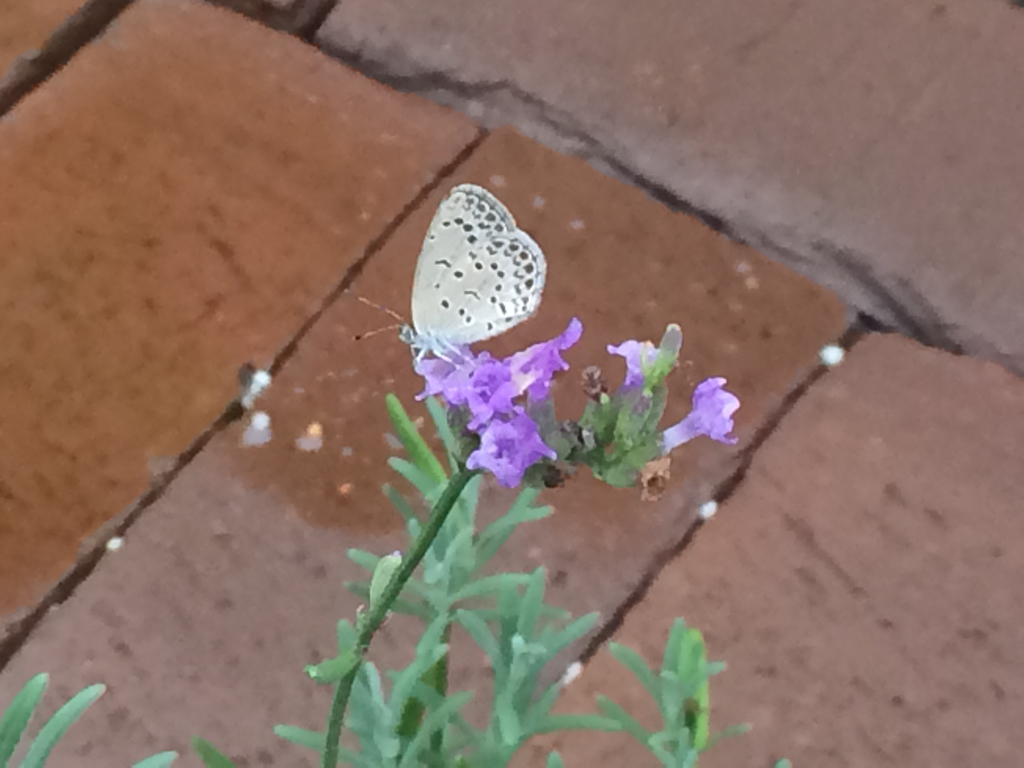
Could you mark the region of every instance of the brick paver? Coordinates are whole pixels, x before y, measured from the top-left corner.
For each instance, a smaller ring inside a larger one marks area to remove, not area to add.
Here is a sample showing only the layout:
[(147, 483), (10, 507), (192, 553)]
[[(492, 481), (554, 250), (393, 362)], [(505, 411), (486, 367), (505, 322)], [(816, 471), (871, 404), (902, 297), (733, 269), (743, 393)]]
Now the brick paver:
[(725, 221), (737, 234), (835, 290), (845, 300), (933, 344), (965, 349), (1024, 372), (1024, 264), (1021, 260), (1024, 153), (1018, 136), (1024, 108), (1019, 79), (1024, 62), (1024, 12), (1007, 0), (930, 0), (798, 3), (791, 0), (648, 3), (639, 8), (614, 0), (454, 0), (426, 3), (403, 0), (347, 0), (339, 2), (318, 35), (319, 44), (386, 81), (453, 103), (493, 124), (510, 121), (540, 137), (602, 159), (612, 158)]
[[(164, 748), (185, 749), (187, 737), (200, 733), (247, 763), (302, 764), (269, 733), (278, 721), (319, 728), (327, 711), (327, 692), (302, 679), (301, 666), (331, 652), (336, 617), (354, 615), (357, 601), (342, 590), (341, 581), (362, 575), (343, 554), (351, 545), (382, 552), (400, 546), (399, 519), (382, 498), (379, 485), (397, 479), (384, 463), (391, 449), (382, 394), (394, 390), (409, 404), (420, 387), (412, 374), (408, 349), (391, 333), (356, 342), (352, 336), (379, 327), (390, 319), (346, 295), (323, 314), (259, 405), (271, 415), (274, 438), (262, 448), (241, 448), (242, 423), (217, 437), (130, 530), (124, 550), (106, 557), (73, 597), (45, 619), (0, 679), (0, 701), (35, 670), (48, 669), (62, 694), (99, 679), (112, 688), (68, 739), (55, 765), (109, 765)], [(707, 499), (783, 396), (813, 368), (821, 345), (836, 338), (844, 328), (844, 309), (828, 292), (574, 159), (551, 152), (509, 130), (494, 133), (421, 205), (370, 260), (352, 290), (406, 313), (415, 260), (434, 206), (452, 184), (469, 180), (493, 188), (549, 255), (549, 282), (539, 316), (488, 345), (499, 353), (559, 331), (575, 313), (587, 327), (582, 341), (569, 357), (576, 370), (587, 361), (607, 361), (603, 345), (633, 336), (658, 336), (668, 321), (680, 322), (686, 334), (685, 363), (675, 377), (674, 418), (686, 411), (689, 386), (705, 376), (720, 372), (744, 401), (737, 424), (741, 443), (733, 449), (703, 440), (679, 455), (669, 493), (657, 503), (642, 503), (635, 490), (612, 491), (583, 476), (544, 496), (556, 514), (513, 538), (499, 565), (516, 569), (549, 568), (551, 601), (580, 613), (597, 608), (608, 616), (638, 582), (655, 557), (683, 537), (697, 503)], [(374, 645), (374, 658), (389, 664), (407, 655), (414, 629), (395, 616)], [(458, 657), (452, 685), (475, 688), (487, 679), (478, 650)], [(318, 452), (300, 452), (294, 443), (314, 421), (323, 426), (323, 444)], [(506, 495), (486, 486), (480, 515), (501, 511)], [(577, 379), (571, 374), (558, 384), (558, 399), (580, 404)]]
[(0, 125), (0, 322), (4, 336), (0, 358), (0, 612), (30, 605), (74, 559), (81, 538), (137, 498), (149, 485), (147, 459), (176, 455), (216, 417), (236, 392), (235, 370), (247, 358), (265, 365), (385, 227), (478, 133), (468, 120), (432, 104), (396, 93), (355, 75), (296, 39), (269, 30), (232, 13), (187, 0), (142, 0), (44, 87), (31, 94)]
[[(725, 742), (700, 760), (704, 766), (767, 766), (786, 755), (798, 766), (1017, 766), (1024, 744), (1019, 724), (1024, 688), (1024, 609), (1019, 588), (1024, 571), (1024, 520), (1020, 515), (1024, 481), (1019, 470), (1024, 448), (1024, 384), (998, 367), (925, 349), (898, 337), (874, 336), (856, 346), (845, 363), (813, 386), (756, 455), (747, 479), (685, 553), (662, 572), (647, 598), (632, 612), (615, 639), (633, 646), (651, 662), (659, 659), (672, 617), (679, 615), (705, 632), (712, 656), (730, 665), (712, 686), (712, 729), (747, 720), (755, 726), (750, 734)], [(590, 711), (594, 693), (603, 692), (651, 717), (651, 707), (603, 650), (566, 694), (565, 710)], [(628, 741), (614, 735), (589, 735), (559, 740), (571, 759), (566, 765), (650, 765)]]
[(40, 48), (56, 27), (70, 14), (77, 10), (84, 0), (9, 0), (0, 5), (0, 78), (18, 57)]

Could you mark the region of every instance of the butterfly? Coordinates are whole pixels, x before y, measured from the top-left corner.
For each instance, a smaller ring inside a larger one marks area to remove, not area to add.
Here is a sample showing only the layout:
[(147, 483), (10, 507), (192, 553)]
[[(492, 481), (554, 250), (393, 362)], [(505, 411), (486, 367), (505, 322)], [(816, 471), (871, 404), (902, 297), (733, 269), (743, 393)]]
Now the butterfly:
[(440, 205), (428, 229), (417, 263), (411, 300), (412, 324), (401, 327), (400, 338), (412, 347), (418, 359), (429, 353), (447, 359), (458, 354), (459, 348), (501, 334), (532, 316), (539, 307), (546, 278), (546, 260), (538, 244), (517, 226), (511, 214), (495, 196), (482, 187), (463, 183), (453, 188)]

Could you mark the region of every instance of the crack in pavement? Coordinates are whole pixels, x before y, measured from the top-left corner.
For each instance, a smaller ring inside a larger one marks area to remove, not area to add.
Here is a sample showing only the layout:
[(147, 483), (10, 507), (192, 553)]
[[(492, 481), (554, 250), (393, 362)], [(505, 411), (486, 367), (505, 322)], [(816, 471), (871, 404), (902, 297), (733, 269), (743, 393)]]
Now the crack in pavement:
[[(73, 596), (76, 590), (93, 572), (107, 552), (107, 542), (112, 538), (125, 536), (141, 515), (163, 496), (172, 483), (215, 437), (244, 415), (245, 411), (237, 398), (228, 404), (214, 422), (199, 434), (181, 454), (171, 459), (169, 467), (153, 475), (150, 487), (134, 502), (82, 542), (77, 560), (35, 604), (25, 609), (20, 616), (13, 617), (0, 640), (0, 673), (29, 637), (49, 611)], [(319, 308), (310, 314), (275, 354), (268, 370), (274, 377), (296, 352), (300, 343), (324, 314), (352, 285), (362, 272), (370, 259), (381, 250), (394, 233), (429, 196), (452, 175), (478, 147), (487, 133), (481, 129), (450, 161), (441, 166), (394, 217), (384, 224), (379, 233), (367, 243), (361, 254), (348, 266), (340, 280), (325, 295)]]
[(787, 244), (756, 220), (742, 220), (740, 216), (708, 209), (686, 199), (665, 184), (647, 176), (628, 162), (626, 148), (612, 148), (597, 138), (572, 113), (551, 104), (509, 80), (466, 81), (449, 72), (428, 68), (390, 49), (390, 59), (376, 58), (362, 51), (339, 46), (326, 39), (314, 41), (323, 52), (364, 75), (401, 92), (415, 94), (461, 112), (489, 128), (507, 123), (554, 150), (580, 157), (605, 174), (635, 186), (670, 209), (693, 216), (727, 238), (760, 251), (835, 292), (857, 314), (862, 325), (874, 330), (896, 332), (927, 345), (956, 355), (971, 354), (997, 362), (1015, 374), (1024, 376), (1024, 361), (971, 334), (950, 320), (905, 276), (880, 274), (856, 249), (813, 236), (799, 245)]

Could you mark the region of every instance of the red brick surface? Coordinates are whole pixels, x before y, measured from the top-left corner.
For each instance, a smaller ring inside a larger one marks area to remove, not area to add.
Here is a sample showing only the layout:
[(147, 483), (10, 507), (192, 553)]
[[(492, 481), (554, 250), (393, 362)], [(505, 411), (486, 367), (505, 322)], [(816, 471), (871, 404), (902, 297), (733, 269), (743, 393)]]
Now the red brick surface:
[(5, 331), (0, 360), (0, 609), (7, 613), (33, 602), (72, 561), (81, 538), (131, 502), (149, 485), (147, 458), (177, 454), (220, 413), (236, 391), (235, 370), (247, 358), (265, 365), (377, 235), (477, 134), (473, 125), (453, 113), (365, 81), (293, 38), (277, 34), (231, 13), (183, 0), (142, 0), (59, 74), (20, 104), (0, 125), (0, 325)]
[(318, 34), (317, 42), (380, 78), (458, 106), (492, 124), (512, 123), (551, 144), (614, 160), (719, 217), (759, 248), (774, 243), (773, 255), (836, 291), (844, 300), (935, 344), (958, 345), (1024, 372), (1024, 266), (1021, 260), (1024, 156), (1018, 129), (1021, 122), (1020, 72), (1024, 66), (1024, 12), (1009, 0), (904, 0), (822, 0), (814, 2), (728, 0), (643, 3), (641, 8), (615, 0), (437, 0), (347, 0), (339, 2)]
[[(814, 385), (759, 452), (745, 481), (685, 553), (663, 571), (646, 599), (631, 614), (615, 639), (639, 650), (651, 663), (659, 661), (672, 617), (681, 616), (704, 631), (711, 656), (730, 665), (712, 684), (712, 730), (745, 721), (754, 725), (752, 733), (723, 743), (701, 759), (701, 766), (766, 766), (785, 755), (797, 766), (1017, 766), (1024, 743), (1018, 724), (1024, 693), (1024, 606), (1019, 588), (1024, 572), (1024, 522), (1020, 514), (1024, 483), (1019, 468), (1024, 449), (1024, 385), (993, 365), (927, 350), (897, 337), (875, 337), (856, 345), (847, 362)], [(652, 706), (603, 650), (566, 694), (564, 710), (590, 711), (595, 693), (604, 693), (653, 722)], [(567, 766), (655, 764), (620, 735), (586, 735), (546, 741), (566, 750)]]
[(70, 14), (77, 10), (84, 0), (6, 0), (0, 7), (0, 78), (17, 57), (40, 48), (56, 27)]
[[(0, 680), (0, 701), (35, 670), (49, 669), (61, 693), (100, 679), (112, 689), (71, 735), (55, 765), (107, 765), (168, 747), (183, 748), (189, 735), (201, 734), (247, 764), (302, 764), (269, 731), (279, 721), (320, 728), (327, 711), (327, 693), (302, 679), (301, 666), (331, 651), (336, 617), (354, 615), (357, 601), (341, 589), (341, 581), (363, 575), (344, 556), (350, 546), (385, 552), (404, 545), (398, 518), (379, 492), (380, 483), (397, 479), (384, 462), (392, 452), (382, 395), (393, 390), (409, 404), (420, 387), (411, 371), (409, 350), (391, 333), (356, 342), (352, 336), (385, 325), (389, 318), (346, 295), (325, 313), (259, 404), (271, 416), (274, 438), (262, 448), (240, 448), (243, 423), (220, 435), (178, 478), (167, 495), (144, 514), (129, 533), (124, 551), (106, 557), (89, 580), (45, 621)], [(451, 185), (465, 180), (483, 184), (496, 191), (549, 255), (549, 281), (540, 315), (489, 345), (502, 352), (558, 332), (574, 314), (586, 325), (583, 342), (569, 356), (577, 371), (587, 361), (607, 362), (604, 345), (630, 337), (658, 337), (669, 320), (679, 322), (686, 332), (685, 363), (674, 377), (671, 418), (685, 413), (691, 384), (710, 374), (724, 374), (745, 403), (737, 421), (741, 444), (733, 449), (703, 441), (680, 453), (669, 491), (659, 503), (641, 503), (635, 489), (612, 491), (582, 476), (542, 497), (556, 509), (551, 520), (531, 525), (511, 540), (498, 565), (518, 570), (548, 567), (550, 601), (580, 613), (596, 609), (608, 616), (639, 580), (656, 554), (682, 538), (695, 509), (735, 465), (738, 453), (788, 389), (815, 365), (818, 348), (844, 330), (844, 310), (832, 295), (745, 248), (730, 243), (688, 217), (676, 214), (578, 160), (554, 154), (508, 130), (491, 135), (393, 235), (356, 282), (352, 291), (406, 313), (416, 255), (435, 205)], [(373, 644), (373, 659), (391, 665), (409, 653), (417, 628), (396, 618)], [(464, 688), (486, 685), (482, 654), (455, 638), (466, 653), (456, 659), (452, 686)], [(580, 402), (577, 379), (570, 374), (556, 386), (567, 417)], [(314, 421), (323, 426), (323, 447), (312, 453), (298, 451), (295, 442)], [(487, 483), (480, 511), (485, 519), (503, 510), (508, 497)]]

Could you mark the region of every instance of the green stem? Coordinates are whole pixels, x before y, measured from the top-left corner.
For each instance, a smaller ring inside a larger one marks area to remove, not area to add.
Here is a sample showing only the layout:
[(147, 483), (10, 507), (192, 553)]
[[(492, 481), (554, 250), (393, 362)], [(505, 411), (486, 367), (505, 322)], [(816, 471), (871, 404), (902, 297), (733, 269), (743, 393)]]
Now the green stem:
[(389, 582), (377, 603), (369, 605), (369, 613), (360, 621), (355, 650), (357, 661), (336, 687), (329, 715), (324, 750), (321, 763), (322, 768), (335, 768), (339, 750), (340, 735), (345, 712), (355, 678), (365, 658), (371, 639), (386, 617), (390, 609), (428, 550), (463, 491), (477, 471), (460, 468), (448, 481), (440, 497), (434, 506), (427, 523), (412, 548), (403, 558), (401, 566)]

